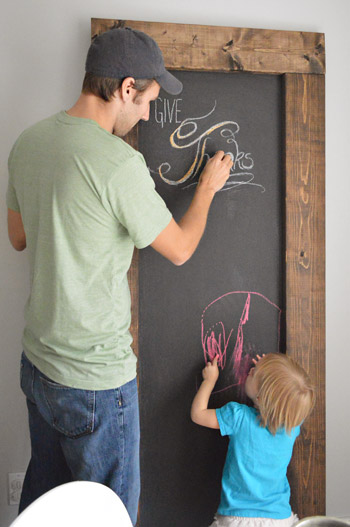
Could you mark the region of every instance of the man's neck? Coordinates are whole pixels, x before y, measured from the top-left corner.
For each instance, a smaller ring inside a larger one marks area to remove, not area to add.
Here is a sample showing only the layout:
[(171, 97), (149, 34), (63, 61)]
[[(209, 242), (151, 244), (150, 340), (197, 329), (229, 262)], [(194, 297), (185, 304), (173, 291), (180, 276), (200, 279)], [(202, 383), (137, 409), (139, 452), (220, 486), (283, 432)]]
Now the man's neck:
[(94, 120), (103, 128), (113, 134), (113, 127), (115, 119), (114, 113), (115, 109), (112, 102), (106, 102), (92, 94), (86, 94), (82, 93), (76, 102), (67, 112), (68, 115), (76, 117)]

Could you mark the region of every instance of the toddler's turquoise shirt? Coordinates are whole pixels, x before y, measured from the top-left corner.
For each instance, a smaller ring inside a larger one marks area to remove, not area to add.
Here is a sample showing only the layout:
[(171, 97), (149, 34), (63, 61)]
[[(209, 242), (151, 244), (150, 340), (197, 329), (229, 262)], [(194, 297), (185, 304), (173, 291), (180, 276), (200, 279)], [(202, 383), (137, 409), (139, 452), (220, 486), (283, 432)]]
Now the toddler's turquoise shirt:
[(299, 426), (293, 429), (289, 436), (284, 429), (279, 430), (274, 437), (268, 430), (259, 425), (258, 414), (257, 410), (242, 404), (231, 402), (216, 411), (221, 434), (229, 436), (229, 445), (223, 473), (221, 498), (218, 513), (225, 516), (258, 517), (280, 519), (288, 518), (291, 514), (290, 500), (290, 488), (286, 474), (288, 465), (290, 461), (295, 440), (301, 431)]

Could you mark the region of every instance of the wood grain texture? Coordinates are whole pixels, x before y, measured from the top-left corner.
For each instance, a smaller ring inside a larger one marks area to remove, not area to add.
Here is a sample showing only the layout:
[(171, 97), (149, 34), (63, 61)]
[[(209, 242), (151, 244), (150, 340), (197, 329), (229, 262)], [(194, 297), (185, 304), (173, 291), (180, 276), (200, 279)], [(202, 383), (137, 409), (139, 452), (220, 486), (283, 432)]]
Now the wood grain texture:
[(146, 32), (156, 40), (162, 50), (166, 67), (170, 69), (189, 70), (221, 71), (225, 72), (240, 71), (263, 73), (306, 73), (323, 74), (325, 70), (325, 51), (324, 34), (320, 33), (285, 31), (195, 25), (147, 22), (126, 20), (92, 19), (92, 37), (114, 27), (129, 27)]
[(286, 341), (287, 353), (298, 361), (309, 373), (317, 389), (317, 399), (316, 406), (311, 416), (302, 428), (302, 434), (295, 447), (292, 463), (289, 472), (292, 490), (292, 503), (299, 516), (325, 515), (325, 417), (324, 413), (325, 381), (325, 247), (324, 240), (325, 218), (324, 209), (325, 161), (324, 156), (325, 140), (324, 89), (324, 77), (317, 75), (285, 75), (285, 130), (286, 220)]

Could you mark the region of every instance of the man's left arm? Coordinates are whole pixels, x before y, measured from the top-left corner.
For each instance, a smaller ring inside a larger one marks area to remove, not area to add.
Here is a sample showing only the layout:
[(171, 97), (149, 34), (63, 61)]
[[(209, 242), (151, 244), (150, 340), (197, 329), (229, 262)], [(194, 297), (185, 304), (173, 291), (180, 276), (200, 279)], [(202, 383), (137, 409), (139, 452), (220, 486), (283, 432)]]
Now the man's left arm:
[(8, 233), (9, 239), (13, 247), (18, 251), (23, 251), (26, 247), (26, 237), (23, 224), (22, 219), (20, 212), (15, 211), (11, 209), (8, 209)]

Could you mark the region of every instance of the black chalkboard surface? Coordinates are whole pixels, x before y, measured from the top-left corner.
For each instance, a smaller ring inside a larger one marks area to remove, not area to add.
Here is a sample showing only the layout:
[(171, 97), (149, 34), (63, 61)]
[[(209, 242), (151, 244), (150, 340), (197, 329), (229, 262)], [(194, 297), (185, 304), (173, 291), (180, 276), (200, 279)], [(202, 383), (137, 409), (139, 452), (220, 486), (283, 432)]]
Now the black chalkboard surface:
[(204, 527), (210, 525), (219, 503), (221, 475), (227, 447), (226, 438), (222, 438), (219, 431), (206, 429), (193, 424), (190, 419), (190, 406), (201, 380), (201, 371), (207, 360), (219, 355), (220, 377), (210, 401), (211, 407), (218, 407), (231, 400), (247, 402), (244, 395), (244, 381), (251, 364), (251, 358), (258, 353), (284, 351), (283, 240), (283, 204), (281, 96), (281, 80), (280, 76), (234, 73), (174, 72), (184, 84), (183, 92), (175, 98), (162, 92), (151, 108), (150, 121), (139, 125), (139, 149), (144, 155), (155, 181), (157, 190), (164, 199), (176, 220), (180, 219), (190, 204), (200, 172), (209, 156), (219, 149), (231, 153), (234, 163), (231, 176), (223, 190), (216, 195), (212, 204), (205, 233), (194, 256), (181, 267), (174, 266), (150, 248), (140, 251), (139, 280), (139, 339), (141, 446), (141, 474), (140, 527)]

